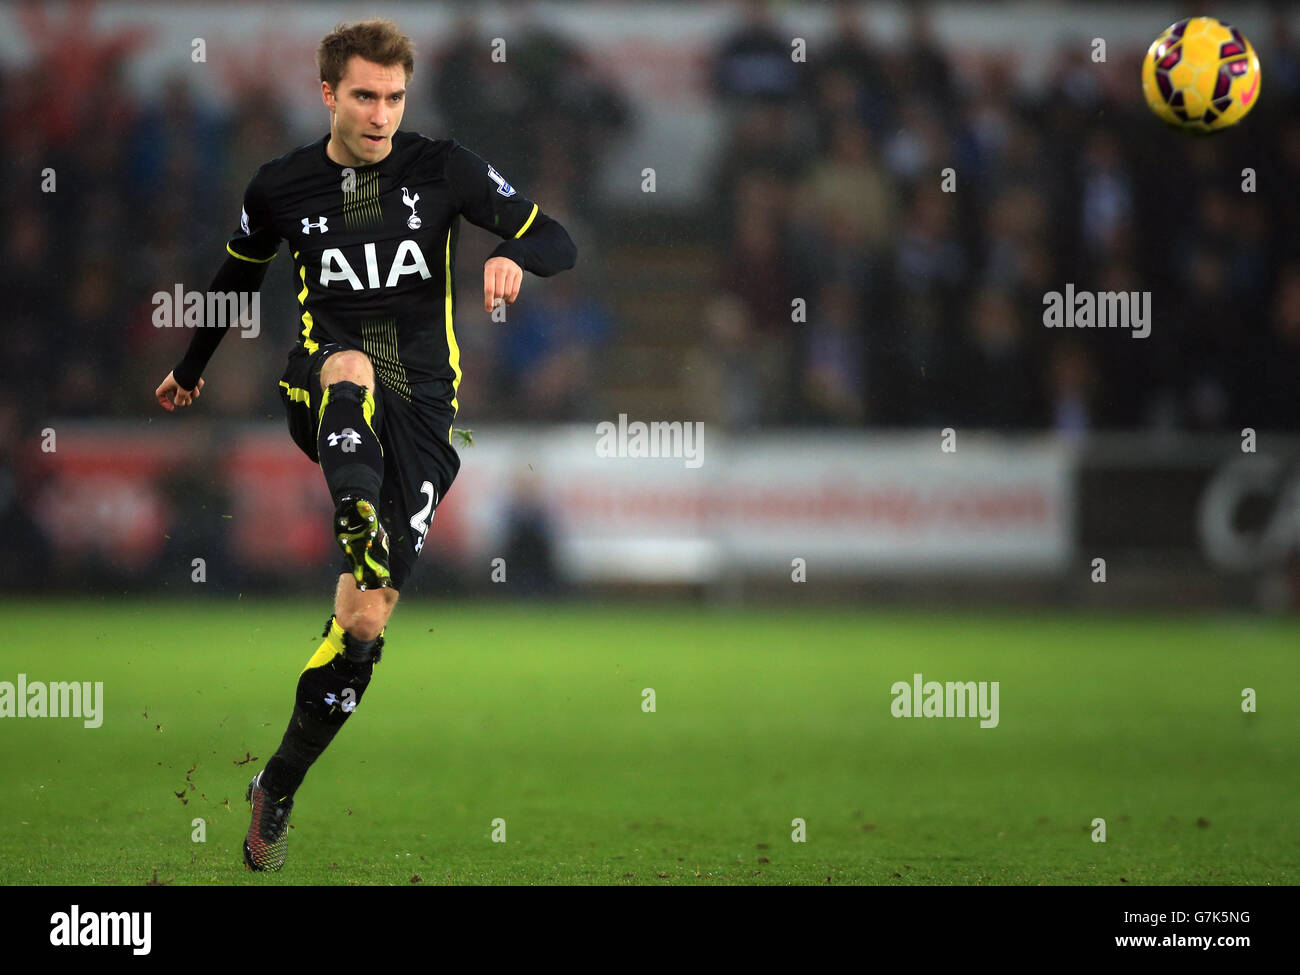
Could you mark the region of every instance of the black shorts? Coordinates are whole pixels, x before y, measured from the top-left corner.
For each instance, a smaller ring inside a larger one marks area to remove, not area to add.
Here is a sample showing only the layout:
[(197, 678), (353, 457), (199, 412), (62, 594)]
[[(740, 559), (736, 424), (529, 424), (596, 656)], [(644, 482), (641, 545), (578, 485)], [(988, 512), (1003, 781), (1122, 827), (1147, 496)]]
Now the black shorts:
[[(452, 387), (448, 382), (412, 383), (410, 399), (377, 382), (374, 392), (375, 408), (371, 423), (383, 450), (384, 474), (380, 495), (379, 517), (389, 537), (391, 573), (394, 587), (400, 590), (413, 569), (436, 511), (459, 471), (460, 459), (449, 439), (454, 414), (450, 406)], [(290, 354), (279, 388), (293, 442), (315, 463), (319, 463), (317, 446), (318, 410), (322, 395), (320, 372), (327, 357), (345, 349), (338, 344), (324, 344), (314, 354), (297, 345)], [(350, 572), (345, 562), (342, 572)]]

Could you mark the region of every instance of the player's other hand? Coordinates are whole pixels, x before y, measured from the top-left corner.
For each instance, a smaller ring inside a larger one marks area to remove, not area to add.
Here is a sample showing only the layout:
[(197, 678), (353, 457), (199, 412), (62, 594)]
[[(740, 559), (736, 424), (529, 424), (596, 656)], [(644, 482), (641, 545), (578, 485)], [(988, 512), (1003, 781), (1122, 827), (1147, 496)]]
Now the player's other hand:
[(169, 373), (157, 389), (155, 395), (160, 406), (171, 413), (177, 407), (185, 407), (190, 405), (192, 401), (198, 398), (205, 382), (201, 377), (198, 381), (198, 385), (191, 391), (187, 391), (178, 385), (173, 373)]
[(512, 304), (517, 299), (523, 277), (523, 270), (517, 263), (508, 258), (498, 256), (489, 259), (484, 266), (484, 303), (485, 311), (490, 314), (499, 299), (504, 299), (507, 304)]

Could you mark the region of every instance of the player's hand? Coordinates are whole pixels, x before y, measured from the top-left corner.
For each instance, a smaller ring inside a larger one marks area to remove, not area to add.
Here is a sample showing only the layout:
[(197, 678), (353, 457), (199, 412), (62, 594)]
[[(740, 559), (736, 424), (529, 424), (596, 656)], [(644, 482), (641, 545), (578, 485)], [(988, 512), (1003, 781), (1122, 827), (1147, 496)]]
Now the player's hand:
[(511, 259), (499, 256), (488, 259), (484, 266), (484, 301), (485, 311), (490, 314), (499, 299), (503, 299), (508, 304), (512, 304), (517, 299), (523, 277), (523, 269)]
[(181, 388), (175, 379), (173, 373), (170, 372), (157, 389), (155, 395), (160, 406), (171, 413), (177, 407), (189, 406), (194, 400), (198, 398), (205, 382), (201, 377), (196, 386), (191, 392)]

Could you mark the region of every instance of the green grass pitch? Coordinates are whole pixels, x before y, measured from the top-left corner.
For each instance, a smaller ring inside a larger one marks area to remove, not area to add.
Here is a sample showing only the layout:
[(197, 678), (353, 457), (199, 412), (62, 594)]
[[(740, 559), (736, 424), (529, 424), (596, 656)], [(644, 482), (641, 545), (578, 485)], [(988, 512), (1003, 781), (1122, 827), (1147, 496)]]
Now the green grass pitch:
[[(892, 613), (818, 609), (712, 611), (679, 605), (557, 606), (445, 602), (414, 595), (394, 615), (384, 659), (362, 705), (298, 792), (285, 871), (270, 876), (247, 873), (239, 855), (248, 819), (243, 787), (279, 743), (299, 670), (317, 645), (326, 603), (101, 601), (35, 603), (1, 609), (0, 681), (104, 681), (104, 722), (94, 730), (73, 719), (0, 718), (0, 883), (17, 884), (243, 884), (1295, 884), (1300, 878), (1296, 744), (1300, 739), (1300, 624), (1213, 616), (1190, 619)], [(999, 725), (983, 730), (975, 719), (892, 717), (890, 687), (919, 671), (928, 680), (999, 681)], [(1242, 712), (1242, 690), (1257, 692), (1257, 712)], [(791, 841), (796, 817), (806, 822), (806, 842)], [(1106, 843), (1092, 842), (1092, 823), (1106, 822)], [(656, 711), (642, 711), (644, 688), (654, 688)], [(193, 842), (194, 818), (205, 820), (206, 841)], [(496, 819), (505, 821), (505, 842), (492, 841)]]

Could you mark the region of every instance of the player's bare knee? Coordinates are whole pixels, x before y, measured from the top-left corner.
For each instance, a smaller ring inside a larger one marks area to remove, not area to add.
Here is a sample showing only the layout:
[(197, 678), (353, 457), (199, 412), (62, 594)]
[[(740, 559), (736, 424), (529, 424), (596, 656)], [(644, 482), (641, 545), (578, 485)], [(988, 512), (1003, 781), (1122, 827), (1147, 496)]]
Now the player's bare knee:
[(380, 606), (365, 606), (345, 608), (338, 618), (341, 626), (349, 635), (358, 640), (369, 641), (376, 639), (385, 628), (389, 615), (388, 607)]
[(354, 350), (347, 350), (328, 356), (321, 369), (320, 380), (322, 387), (326, 388), (336, 383), (350, 382), (374, 391), (374, 374), (373, 367), (369, 359), (364, 353)]
[(359, 613), (344, 628), (354, 639), (362, 641), (371, 641), (376, 639), (384, 629), (385, 621), (377, 614)]
[(350, 576), (345, 575), (341, 578), (336, 607), (336, 616), (341, 627), (355, 639), (367, 641), (377, 638), (386, 625), (398, 598), (397, 591), (387, 589), (362, 592), (355, 588), (355, 584)]

